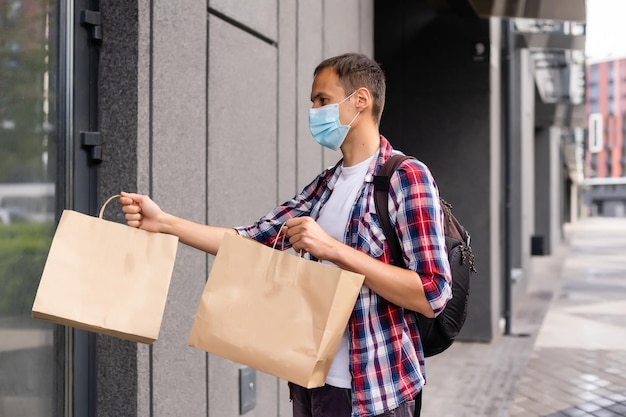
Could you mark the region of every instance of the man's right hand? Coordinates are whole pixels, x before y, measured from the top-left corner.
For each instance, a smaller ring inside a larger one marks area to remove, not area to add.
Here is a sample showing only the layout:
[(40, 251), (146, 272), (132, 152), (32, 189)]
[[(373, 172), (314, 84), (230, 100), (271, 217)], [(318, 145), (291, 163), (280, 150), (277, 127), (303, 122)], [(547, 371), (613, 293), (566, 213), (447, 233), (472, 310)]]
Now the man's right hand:
[(119, 199), (120, 204), (122, 204), (122, 210), (125, 214), (125, 218), (127, 222), (128, 226), (134, 227), (153, 232), (164, 232), (164, 224), (162, 224), (163, 218), (165, 214), (156, 203), (151, 200), (148, 196), (139, 194), (121, 192), (121, 196)]
[(119, 200), (127, 222), (128, 226), (139, 228), (147, 231), (170, 234), (178, 237), (181, 242), (187, 245), (216, 256), (224, 234), (237, 234), (236, 229), (204, 225), (166, 213), (146, 195), (122, 192)]

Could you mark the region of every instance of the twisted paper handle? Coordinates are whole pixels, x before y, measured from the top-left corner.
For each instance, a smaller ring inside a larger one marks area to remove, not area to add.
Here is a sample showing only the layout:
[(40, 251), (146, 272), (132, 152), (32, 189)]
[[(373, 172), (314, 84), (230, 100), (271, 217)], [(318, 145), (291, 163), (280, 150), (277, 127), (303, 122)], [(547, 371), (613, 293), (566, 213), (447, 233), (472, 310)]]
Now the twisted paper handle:
[[(274, 241), (272, 248), (275, 249), (279, 238), (282, 233), (281, 245), (281, 248), (284, 248), (284, 241), (287, 233), (283, 233), (283, 229), (287, 226), (282, 225), (280, 229), (275, 238)], [(305, 252), (302, 249), (299, 253), (299, 254), (301, 258), (304, 257)]]
[(283, 229), (285, 228), (284, 224), (280, 229), (275, 238), (274, 241), (272, 248), (275, 249), (279, 238), (282, 233), (281, 247), (285, 248), (284, 247), (284, 242), (286, 234), (287, 233), (283, 233)]
[(114, 195), (107, 199), (107, 200), (102, 206), (99, 213), (99, 219), (102, 219), (104, 211), (108, 203), (114, 199), (117, 198), (121, 197), (121, 195), (117, 194), (119, 195)]

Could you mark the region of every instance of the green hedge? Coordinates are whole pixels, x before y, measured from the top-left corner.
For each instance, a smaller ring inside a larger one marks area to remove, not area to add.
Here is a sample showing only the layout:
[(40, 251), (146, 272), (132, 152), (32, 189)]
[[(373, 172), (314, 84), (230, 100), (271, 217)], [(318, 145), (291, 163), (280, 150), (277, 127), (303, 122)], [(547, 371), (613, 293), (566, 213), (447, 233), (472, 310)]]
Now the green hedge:
[(52, 240), (54, 229), (54, 224), (50, 223), (41, 224), (37, 223), (16, 223), (7, 225), (0, 224), (0, 315), (14, 315), (29, 314)]

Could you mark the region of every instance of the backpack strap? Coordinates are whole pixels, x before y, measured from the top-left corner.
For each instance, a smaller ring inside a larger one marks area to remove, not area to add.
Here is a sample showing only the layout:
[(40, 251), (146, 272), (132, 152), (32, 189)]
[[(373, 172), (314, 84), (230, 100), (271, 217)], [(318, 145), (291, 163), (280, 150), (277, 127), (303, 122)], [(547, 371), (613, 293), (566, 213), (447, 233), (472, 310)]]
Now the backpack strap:
[(384, 164), (381, 168), (378, 174), (374, 176), (374, 202), (377, 215), (385, 236), (390, 248), (394, 265), (405, 268), (406, 266), (404, 262), (400, 241), (391, 224), (388, 207), (388, 196), (390, 185), (390, 178), (400, 165), (407, 159), (412, 159), (412, 157), (401, 154), (397, 154), (391, 156)]

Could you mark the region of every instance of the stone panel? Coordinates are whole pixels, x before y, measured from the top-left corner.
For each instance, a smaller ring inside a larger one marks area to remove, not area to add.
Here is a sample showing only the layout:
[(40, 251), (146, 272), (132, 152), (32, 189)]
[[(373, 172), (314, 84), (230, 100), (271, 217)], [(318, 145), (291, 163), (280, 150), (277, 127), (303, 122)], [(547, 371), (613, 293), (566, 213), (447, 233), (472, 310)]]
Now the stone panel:
[[(137, 4), (138, 10), (138, 18), (137, 89), (138, 94), (137, 107), (137, 193), (150, 194), (150, 111), (150, 66), (151, 62), (150, 49), (150, 0), (139, 0)], [(137, 416), (149, 415), (151, 398), (150, 387), (150, 375), (151, 369), (150, 354), (151, 346), (140, 344), (137, 347)]]
[(209, 149), (208, 153), (209, 217), (210, 224), (230, 227), (248, 223), (257, 219), (275, 206), (277, 175), (277, 49), (218, 18), (209, 16), (209, 86), (208, 97)]
[[(324, 59), (330, 57), (350, 52), (360, 52), (361, 39), (360, 0), (324, 0), (323, 18), (324, 24), (323, 43)], [(340, 150), (334, 151), (327, 148), (323, 148), (323, 163), (325, 167), (333, 165), (342, 157)]]
[[(224, 226), (235, 226), (252, 222), (276, 206), (277, 197), (278, 154), (277, 147), (278, 87), (277, 83), (278, 55), (276, 47), (265, 42), (214, 16), (209, 16), (209, 57), (208, 126), (209, 130), (208, 179), (209, 224)], [(238, 369), (242, 366), (210, 354), (209, 359), (209, 415), (226, 417), (239, 415)], [(245, 415), (252, 417), (277, 415), (277, 378), (257, 374), (257, 406)]]
[(150, 32), (150, 0), (140, 0), (137, 2), (138, 10), (138, 27), (137, 80), (137, 155), (137, 192), (145, 194), (150, 192), (150, 136), (150, 114), (151, 110), (150, 93), (150, 68), (151, 62), (150, 49), (151, 45)]
[(319, 174), (323, 166), (322, 156), (323, 152), (319, 144), (315, 142), (311, 135), (308, 125), (308, 110), (311, 106), (310, 95), (313, 78), (313, 72), (323, 57), (322, 27), (323, 11), (322, 2), (300, 2), (298, 6), (297, 41), (297, 95), (296, 99), (297, 107), (297, 165), (296, 169), (297, 187), (299, 191)]
[[(206, 170), (206, 41), (207, 31), (206, 8), (204, 2), (172, 1), (154, 1), (153, 32), (153, 71), (152, 142), (153, 197), (165, 211), (202, 223), (206, 222), (206, 183), (204, 179)], [(188, 347), (187, 342), (198, 302), (204, 286), (207, 270), (205, 254), (180, 244), (159, 339), (153, 346), (153, 406), (155, 416), (206, 416), (206, 355), (202, 352)]]
[(520, 109), (519, 118), (521, 123), (520, 136), (520, 177), (521, 232), (519, 236), (521, 249), (521, 266), (525, 275), (524, 287), (526, 286), (531, 266), (530, 249), (532, 236), (535, 230), (535, 162), (534, 158), (535, 154), (534, 148), (535, 142), (534, 106), (535, 102), (535, 88), (534, 71), (531, 64), (532, 60), (529, 50), (521, 50), (519, 63), (521, 76), (520, 83)]
[(361, 24), (360, 15), (360, 0), (324, 0), (323, 19), (324, 23), (323, 44), (325, 58), (349, 52), (360, 52), (360, 28)]
[(243, 6), (241, 2), (229, 0), (209, 0), (208, 3), (210, 8), (214, 9), (232, 19), (248, 27), (273, 40), (277, 41), (278, 33), (277, 25), (278, 13), (278, 0), (263, 0), (247, 1)]
[(297, 107), (297, 65), (296, 54), (297, 6), (292, 0), (280, 0), (279, 7), (279, 36), (280, 42), (278, 52), (278, 190), (278, 199), (277, 203), (281, 203), (291, 198), (298, 191), (296, 183), (296, 156), (297, 118), (298, 112), (304, 110)]
[(359, 3), (359, 26), (360, 38), (359, 40), (360, 44), (359, 51), (373, 58), (374, 58), (374, 0), (361, 0)]
[[(242, 366), (214, 355), (209, 355), (208, 377), (209, 387), (208, 415), (213, 416), (234, 417), (239, 415), (239, 405), (238, 371)], [(248, 413), (253, 415), (253, 412)]]

